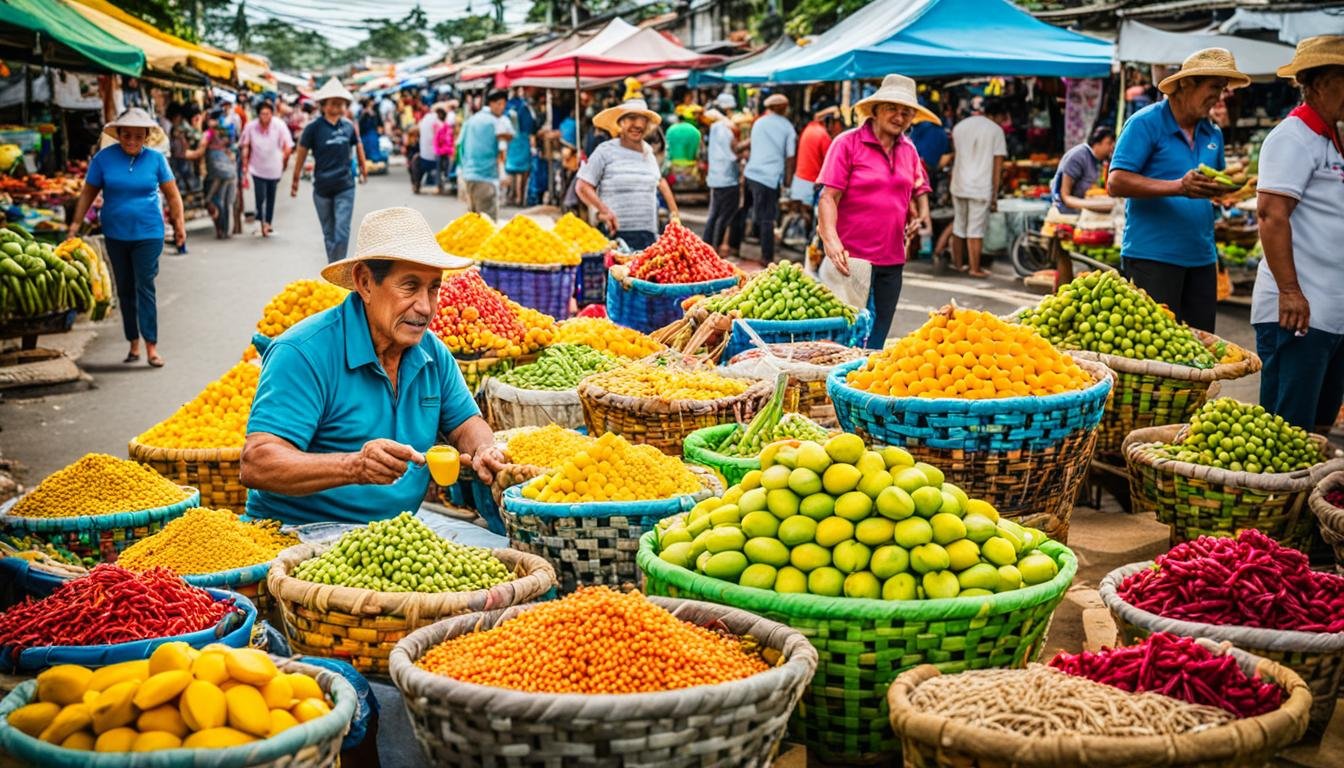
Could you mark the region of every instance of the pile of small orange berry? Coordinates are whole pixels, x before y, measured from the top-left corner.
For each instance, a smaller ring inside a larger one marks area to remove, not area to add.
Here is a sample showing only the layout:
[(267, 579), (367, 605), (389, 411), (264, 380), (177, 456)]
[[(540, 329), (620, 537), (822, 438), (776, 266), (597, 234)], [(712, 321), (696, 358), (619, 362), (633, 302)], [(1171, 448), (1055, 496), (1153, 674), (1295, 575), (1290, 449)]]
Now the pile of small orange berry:
[(428, 651), (416, 664), (424, 670), (468, 683), (540, 693), (620, 694), (665, 691), (738, 680), (767, 670), (764, 659), (744, 649), (744, 640), (684, 622), (638, 593), (621, 593), (606, 587), (586, 587), (558, 601), (542, 603), (492, 629), (455, 637)]
[(253, 362), (238, 362), (217, 380), (211, 383), (192, 400), (179, 408), (174, 414), (137, 437), (137, 441), (145, 445), (167, 448), (206, 448), (241, 447), (245, 441), (247, 423), (261, 368)]

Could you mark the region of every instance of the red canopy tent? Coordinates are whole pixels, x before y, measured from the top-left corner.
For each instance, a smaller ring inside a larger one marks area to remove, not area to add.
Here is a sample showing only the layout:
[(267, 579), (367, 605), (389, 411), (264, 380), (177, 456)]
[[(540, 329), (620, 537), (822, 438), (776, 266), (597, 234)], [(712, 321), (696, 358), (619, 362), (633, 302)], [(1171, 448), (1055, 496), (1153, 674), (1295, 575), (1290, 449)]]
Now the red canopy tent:
[(722, 62), (724, 57), (699, 53), (686, 48), (656, 30), (636, 27), (617, 17), (589, 40), (569, 50), (562, 44), (536, 58), (530, 58), (503, 65), (495, 71), (496, 84), (502, 87), (527, 84), (524, 80), (546, 78), (574, 78), (576, 87), (582, 88), (584, 80), (603, 82), (656, 70), (671, 69), (689, 69), (708, 66)]

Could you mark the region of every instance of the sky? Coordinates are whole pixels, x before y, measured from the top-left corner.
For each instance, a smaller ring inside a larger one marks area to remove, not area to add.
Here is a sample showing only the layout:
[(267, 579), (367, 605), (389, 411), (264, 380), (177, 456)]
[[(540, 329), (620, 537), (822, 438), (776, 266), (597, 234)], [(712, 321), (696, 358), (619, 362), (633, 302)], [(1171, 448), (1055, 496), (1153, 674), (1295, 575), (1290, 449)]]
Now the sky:
[[(337, 47), (351, 47), (365, 38), (361, 20), (368, 18), (384, 18), (395, 19), (403, 17), (417, 4), (415, 0), (253, 0), (247, 3), (247, 14), (251, 22), (258, 23), (273, 17), (298, 27), (320, 31)], [(493, 5), (487, 0), (421, 0), (420, 5), (428, 17), (430, 27), (442, 20), (466, 15), (468, 7), (476, 14), (493, 12)], [(532, 0), (505, 0), (505, 22), (511, 27), (523, 24)]]

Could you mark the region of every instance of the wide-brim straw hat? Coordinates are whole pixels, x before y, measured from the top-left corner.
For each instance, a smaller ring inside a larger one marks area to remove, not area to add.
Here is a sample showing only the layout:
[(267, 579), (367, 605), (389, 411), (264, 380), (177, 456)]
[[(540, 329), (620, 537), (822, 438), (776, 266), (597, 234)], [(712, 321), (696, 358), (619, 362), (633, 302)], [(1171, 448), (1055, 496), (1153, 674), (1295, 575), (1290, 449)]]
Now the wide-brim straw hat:
[(1325, 66), (1344, 66), (1344, 35), (1321, 35), (1300, 40), (1297, 44), (1294, 57), (1291, 62), (1277, 70), (1278, 77), (1293, 78), (1302, 71)]
[(661, 116), (649, 109), (646, 102), (642, 99), (631, 99), (621, 104), (601, 111), (593, 118), (593, 124), (613, 135), (619, 132), (619, 122), (622, 117), (633, 114), (641, 115), (647, 118), (652, 125), (657, 125), (661, 123)]
[(361, 261), (374, 260), (396, 260), (444, 270), (462, 269), (473, 264), (472, 260), (446, 253), (439, 244), (425, 218), (416, 210), (404, 207), (392, 207), (371, 212), (362, 219), (357, 234), (355, 255), (328, 265), (321, 272), (322, 277), (333, 284), (348, 289), (353, 289), (353, 267)]
[(311, 97), (313, 101), (320, 103), (331, 98), (341, 99), (349, 103), (353, 103), (354, 98), (350, 92), (340, 83), (339, 79), (332, 77), (315, 93)]
[(1192, 54), (1184, 60), (1179, 70), (1161, 81), (1158, 85), (1158, 90), (1165, 94), (1173, 93), (1179, 80), (1189, 77), (1217, 77), (1228, 78), (1228, 88), (1238, 88), (1250, 85), (1251, 78), (1237, 69), (1234, 55), (1227, 49), (1214, 47), (1200, 50)]
[(117, 132), (119, 128), (145, 128), (149, 130), (144, 146), (154, 147), (167, 143), (167, 138), (157, 121), (142, 108), (130, 108), (123, 112), (119, 117), (105, 125), (103, 134), (115, 140), (120, 139)]
[(938, 116), (919, 103), (916, 84), (913, 79), (899, 74), (891, 74), (884, 78), (881, 85), (875, 93), (857, 102), (854, 106), (854, 110), (861, 122), (869, 118), (878, 103), (891, 103), (910, 107), (916, 111), (917, 118), (941, 125), (941, 121)]

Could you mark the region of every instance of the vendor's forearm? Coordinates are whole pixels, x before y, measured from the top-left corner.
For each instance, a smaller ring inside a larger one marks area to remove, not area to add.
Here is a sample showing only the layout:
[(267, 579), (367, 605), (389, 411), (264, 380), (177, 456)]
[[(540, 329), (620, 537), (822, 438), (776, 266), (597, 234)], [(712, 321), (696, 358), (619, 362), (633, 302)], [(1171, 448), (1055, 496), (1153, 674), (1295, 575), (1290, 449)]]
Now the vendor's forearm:
[(169, 214), (175, 233), (185, 234), (184, 207), (180, 193), (174, 180), (164, 183), (161, 187), (168, 204)]
[(82, 222), (90, 207), (101, 189), (86, 183), (81, 190), (75, 209), (71, 224), (78, 227)]
[(495, 436), (493, 431), (485, 420), (477, 415), (469, 418), (450, 433), (447, 437), (449, 443), (455, 447), (462, 453), (474, 455), (481, 449), (494, 445), (495, 441)]
[(576, 185), (576, 193), (580, 200), (586, 205), (595, 210), (601, 211), (605, 207), (602, 203), (595, 187), (584, 180), (579, 180)]
[(993, 163), (992, 180), (993, 184), (992, 191), (992, 198), (997, 199), (999, 196), (1002, 183), (1002, 176), (1004, 160), (1003, 156), (995, 155)]
[(309, 453), (301, 451), (284, 439), (265, 433), (254, 433), (247, 436), (240, 462), (240, 478), (244, 486), (252, 489), (293, 496), (303, 496), (350, 484), (356, 473), (357, 453)]
[(836, 227), (838, 219), (838, 192), (828, 187), (822, 193), (818, 202), (818, 234), (823, 243), (832, 244), (840, 243)]
[(1108, 194), (1113, 197), (1134, 198), (1149, 198), (1175, 196), (1184, 194), (1181, 180), (1164, 180), (1147, 177), (1133, 172), (1116, 169), (1112, 169), (1108, 175), (1106, 187)]

